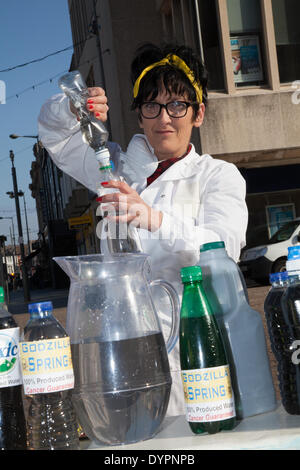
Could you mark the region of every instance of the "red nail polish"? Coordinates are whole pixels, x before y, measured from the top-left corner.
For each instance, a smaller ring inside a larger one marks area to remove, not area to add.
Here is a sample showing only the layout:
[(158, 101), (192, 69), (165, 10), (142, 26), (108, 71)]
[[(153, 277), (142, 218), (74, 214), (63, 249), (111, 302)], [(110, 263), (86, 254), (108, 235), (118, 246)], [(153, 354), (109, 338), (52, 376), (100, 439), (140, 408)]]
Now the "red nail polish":
[(106, 186), (104, 185), (108, 185), (108, 182), (102, 182), (101, 185)]
[(101, 202), (103, 198), (101, 197), (97, 197), (96, 200), (97, 202)]
[(96, 113), (95, 114), (96, 117), (100, 117), (100, 113), (98, 112)]
[(92, 105), (90, 105), (88, 106), (89, 110), (93, 110), (94, 108), (94, 106)]
[(88, 98), (87, 103), (94, 103), (93, 99), (89, 99)]

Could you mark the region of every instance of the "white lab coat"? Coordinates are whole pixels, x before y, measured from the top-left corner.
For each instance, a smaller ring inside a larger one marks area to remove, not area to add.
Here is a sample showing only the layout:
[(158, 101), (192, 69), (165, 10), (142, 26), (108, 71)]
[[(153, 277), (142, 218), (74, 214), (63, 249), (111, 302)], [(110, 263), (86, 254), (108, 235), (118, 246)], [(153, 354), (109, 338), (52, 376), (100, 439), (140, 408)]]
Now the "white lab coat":
[[(245, 182), (235, 165), (213, 158), (208, 155), (198, 155), (193, 145), (187, 156), (174, 164), (147, 187), (146, 180), (157, 168), (158, 162), (152, 148), (144, 135), (138, 134), (133, 137), (125, 153), (117, 144), (109, 144), (110, 153), (119, 172), (124, 175), (126, 180), (140, 195), (145, 202), (163, 213), (162, 225), (154, 234), (144, 230), (139, 230), (143, 251), (150, 255), (150, 262), (153, 278), (166, 280), (173, 284), (181, 299), (182, 287), (180, 276), (180, 269), (185, 266), (193, 265), (199, 262), (199, 246), (204, 243), (223, 240), (229, 255), (237, 262), (241, 248), (245, 243), (245, 234), (247, 226), (248, 214), (245, 202)], [(68, 99), (62, 94), (53, 97), (43, 105), (39, 118), (39, 137), (57, 166), (96, 193), (98, 165), (93, 152), (82, 140), (78, 121), (70, 111)], [(169, 357), (173, 383), (168, 415), (184, 414), (184, 406), (180, 372), (178, 341)], [(160, 294), (157, 287), (154, 298), (165, 336), (167, 336), (170, 322), (169, 303), (167, 296)]]

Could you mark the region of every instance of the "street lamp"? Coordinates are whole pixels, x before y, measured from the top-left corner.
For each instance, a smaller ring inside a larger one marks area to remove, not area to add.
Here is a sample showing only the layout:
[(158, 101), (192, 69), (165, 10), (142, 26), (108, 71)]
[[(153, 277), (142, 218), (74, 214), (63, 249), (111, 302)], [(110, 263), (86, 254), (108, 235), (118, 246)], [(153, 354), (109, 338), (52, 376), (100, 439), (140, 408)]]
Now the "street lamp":
[(18, 225), (19, 239), (22, 267), (23, 286), (24, 292), (24, 298), (25, 302), (30, 301), (30, 294), (29, 289), (28, 276), (25, 263), (25, 256), (23, 239), (23, 235), (21, 219), (19, 201), (17, 181), (16, 170), (14, 164), (14, 154), (12, 150), (10, 150), (10, 157), (12, 164), (11, 172), (13, 181), (14, 195), (16, 208), (16, 212)]
[(38, 140), (38, 136), (22, 135), (11, 134), (8, 136), (12, 139), (16, 139), (21, 137), (24, 138), (33, 138)]

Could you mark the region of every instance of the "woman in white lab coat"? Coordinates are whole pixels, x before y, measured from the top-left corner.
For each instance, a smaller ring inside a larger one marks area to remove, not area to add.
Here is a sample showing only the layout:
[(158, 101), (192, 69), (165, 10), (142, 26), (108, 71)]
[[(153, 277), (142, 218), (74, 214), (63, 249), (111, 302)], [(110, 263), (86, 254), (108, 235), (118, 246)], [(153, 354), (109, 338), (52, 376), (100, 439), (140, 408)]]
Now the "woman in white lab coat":
[[(204, 243), (223, 240), (229, 255), (236, 261), (244, 244), (248, 217), (245, 201), (245, 182), (234, 165), (207, 155), (199, 155), (190, 141), (192, 129), (201, 126), (204, 118), (207, 95), (207, 73), (201, 61), (191, 49), (184, 47), (159, 47), (151, 45), (146, 45), (139, 49), (132, 65), (133, 99), (132, 108), (137, 111), (138, 120), (143, 133), (134, 135), (124, 153), (117, 144), (109, 144), (111, 156), (119, 172), (124, 175), (127, 182), (110, 181), (105, 187), (114, 188), (119, 192), (103, 196), (100, 202), (103, 208), (110, 204), (114, 205), (117, 215), (113, 216), (124, 222), (132, 223), (138, 227), (143, 251), (149, 254), (153, 277), (167, 280), (173, 284), (180, 296), (183, 291), (179, 273), (182, 267), (199, 263), (199, 246)], [(43, 105), (39, 118), (39, 136), (57, 166), (96, 193), (98, 165), (93, 152), (82, 140), (76, 113), (65, 96), (57, 94)], [(180, 375), (179, 351), (178, 344), (169, 356), (173, 381), (173, 385), (168, 414), (172, 415), (184, 413), (184, 406)], [(108, 108), (105, 93), (101, 88), (91, 88), (87, 106), (99, 120), (106, 121)], [(161, 301), (158, 309), (165, 333), (169, 320)]]

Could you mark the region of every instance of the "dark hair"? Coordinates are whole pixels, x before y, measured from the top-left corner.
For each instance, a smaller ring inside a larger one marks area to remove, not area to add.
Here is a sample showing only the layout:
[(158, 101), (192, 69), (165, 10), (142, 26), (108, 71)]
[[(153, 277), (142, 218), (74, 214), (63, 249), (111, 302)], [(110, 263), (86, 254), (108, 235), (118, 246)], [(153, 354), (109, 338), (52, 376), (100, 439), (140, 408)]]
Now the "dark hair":
[[(176, 55), (184, 61), (192, 71), (196, 82), (201, 84), (203, 92), (203, 102), (206, 106), (207, 100), (207, 89), (208, 73), (200, 57), (189, 47), (183, 45), (181, 46), (167, 44), (160, 47), (150, 43), (148, 43), (139, 47), (133, 60), (131, 66), (131, 80), (133, 85), (144, 69), (150, 65), (161, 60), (171, 53)], [(167, 64), (165, 65), (156, 67), (150, 70), (141, 80), (138, 94), (132, 103), (131, 109), (139, 108), (142, 103), (147, 100), (154, 100), (164, 86), (168, 94), (175, 93), (181, 95), (186, 93), (188, 98), (192, 102), (196, 102), (197, 98), (195, 89), (189, 79), (183, 71), (171, 65)], [(199, 102), (193, 105), (194, 117), (199, 109)]]

